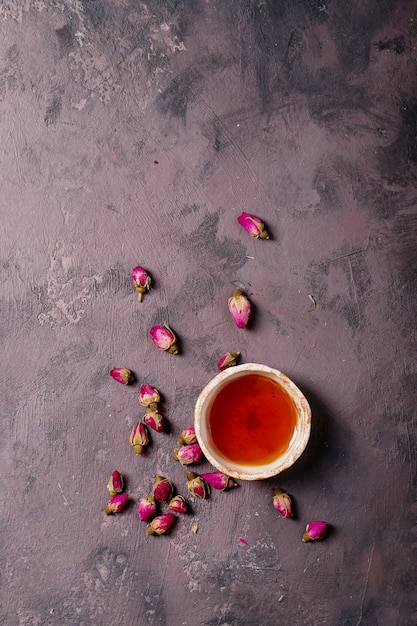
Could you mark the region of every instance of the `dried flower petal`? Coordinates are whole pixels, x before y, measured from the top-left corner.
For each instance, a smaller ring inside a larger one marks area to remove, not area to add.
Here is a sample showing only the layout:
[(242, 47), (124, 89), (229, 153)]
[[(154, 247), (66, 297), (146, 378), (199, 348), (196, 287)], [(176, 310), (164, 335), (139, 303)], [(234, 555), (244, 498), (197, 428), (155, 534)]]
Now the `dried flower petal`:
[(247, 298), (240, 289), (236, 289), (233, 296), (228, 300), (228, 307), (231, 314), (238, 328), (242, 328), (246, 326), (248, 322), (251, 310), (251, 304)]
[(133, 446), (135, 453), (139, 455), (144, 453), (146, 447), (149, 443), (149, 438), (148, 431), (146, 425), (142, 422), (138, 422), (132, 430), (130, 437), (130, 444)]
[(149, 290), (151, 283), (151, 278), (143, 267), (139, 266), (132, 269), (132, 279), (135, 285), (135, 289), (138, 295), (138, 301), (141, 302), (142, 298), (142, 294)]
[(188, 506), (183, 496), (179, 495), (176, 495), (175, 497), (171, 499), (168, 503), (168, 508), (172, 511), (176, 513), (184, 514), (188, 512)]
[(280, 488), (274, 488), (274, 495), (273, 502), (274, 508), (283, 516), (281, 517), (287, 518), (291, 517), (292, 513), (292, 501), (289, 495), (281, 490)]
[(175, 449), (173, 453), (173, 459), (179, 461), (183, 465), (194, 464), (200, 462), (203, 458), (203, 453), (199, 443), (184, 446), (179, 449)]
[(157, 348), (168, 352), (172, 354), (178, 354), (178, 347), (176, 343), (176, 338), (173, 332), (168, 326), (164, 324), (155, 326), (150, 329), (150, 333), (152, 340)]
[(161, 535), (167, 532), (171, 527), (175, 521), (175, 517), (173, 513), (167, 513), (162, 515), (155, 517), (150, 523), (147, 530), (148, 535)]
[(191, 525), (191, 526), (192, 531), (195, 535), (198, 531), (199, 526), (197, 522), (193, 522)]
[(185, 429), (184, 429), (178, 439), (178, 444), (183, 445), (188, 445), (197, 443), (197, 439), (194, 427), (189, 427)]
[(268, 239), (269, 235), (261, 219), (254, 215), (245, 212), (241, 212), (243, 213), (237, 218), (239, 223), (251, 236), (255, 238)]
[(160, 395), (158, 390), (152, 386), (148, 384), (141, 385), (139, 396), (139, 401), (142, 405), (146, 407), (154, 403), (160, 403)]
[(128, 499), (128, 494), (117, 494), (108, 501), (107, 506), (105, 510), (105, 514), (108, 515), (121, 512), (125, 507), (127, 503)]
[(110, 375), (113, 379), (122, 384), (126, 385), (134, 381), (134, 376), (130, 369), (124, 367), (119, 368), (114, 368), (110, 371)]
[(123, 478), (121, 474), (116, 469), (112, 474), (108, 482), (107, 487), (109, 492), (112, 497), (123, 491), (124, 487)]
[(153, 411), (148, 413), (142, 418), (144, 423), (149, 427), (157, 432), (162, 432), (164, 429), (164, 421), (163, 416), (156, 411)]
[(234, 479), (219, 471), (214, 472), (206, 473), (201, 474), (201, 478), (213, 488), (219, 490), (223, 490), (232, 488), (238, 486)]
[(171, 499), (174, 491), (172, 483), (166, 478), (162, 476), (158, 475), (155, 479), (152, 491), (154, 496), (158, 501), (163, 502), (167, 501)]
[(155, 515), (157, 511), (157, 507), (154, 496), (151, 495), (147, 498), (141, 498), (138, 502), (138, 516), (139, 520), (147, 522)]
[(240, 352), (234, 352), (232, 353), (228, 352), (224, 354), (223, 354), (219, 361), (218, 362), (218, 368), (221, 372), (222, 371), (232, 366), (236, 366), (237, 360), (240, 354)]
[(320, 540), (326, 535), (327, 531), (327, 523), (324, 521), (314, 521), (308, 524), (307, 524), (305, 533), (303, 534), (302, 541), (305, 542)]
[(187, 487), (190, 492), (198, 497), (202, 499), (207, 499), (210, 493), (210, 488), (208, 484), (199, 476), (191, 472), (187, 472)]

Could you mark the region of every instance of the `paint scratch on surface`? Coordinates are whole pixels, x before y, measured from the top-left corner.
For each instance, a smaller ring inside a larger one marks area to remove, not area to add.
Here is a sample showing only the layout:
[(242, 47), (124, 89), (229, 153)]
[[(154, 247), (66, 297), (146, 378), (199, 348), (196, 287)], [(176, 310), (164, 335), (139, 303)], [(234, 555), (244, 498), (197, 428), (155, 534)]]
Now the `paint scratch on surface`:
[(369, 556), (368, 561), (368, 566), (366, 574), (364, 586), (361, 599), (360, 612), (358, 620), (356, 623), (356, 626), (359, 626), (362, 621), (363, 615), (363, 608), (366, 596), (369, 580), (370, 572), (372, 564), (374, 554), (375, 546), (375, 534), (374, 534)]
[(64, 505), (68, 506), (69, 504), (69, 502), (66, 497), (64, 493), (61, 485), (59, 481), (57, 484), (61, 494), (64, 501)]

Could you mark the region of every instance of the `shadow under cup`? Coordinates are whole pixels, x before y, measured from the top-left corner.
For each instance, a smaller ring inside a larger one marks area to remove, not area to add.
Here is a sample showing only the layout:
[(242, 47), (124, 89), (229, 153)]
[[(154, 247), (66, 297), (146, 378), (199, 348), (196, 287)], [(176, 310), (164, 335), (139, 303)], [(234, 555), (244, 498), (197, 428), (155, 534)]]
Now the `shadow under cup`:
[(213, 378), (200, 393), (195, 408), (195, 428), (198, 441), (208, 461), (218, 470), (232, 477), (243, 480), (256, 480), (265, 479), (276, 475), (293, 465), (305, 449), (310, 435), (311, 423), (311, 409), (304, 395), (286, 375), (279, 371), (264, 365), (251, 363), (228, 368)]

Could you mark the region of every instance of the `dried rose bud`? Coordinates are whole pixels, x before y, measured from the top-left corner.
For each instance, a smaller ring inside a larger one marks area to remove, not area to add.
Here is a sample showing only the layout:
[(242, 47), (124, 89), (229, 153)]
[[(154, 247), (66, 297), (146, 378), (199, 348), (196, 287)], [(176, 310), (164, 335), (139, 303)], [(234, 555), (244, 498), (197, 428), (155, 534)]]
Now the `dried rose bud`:
[(168, 504), (168, 508), (172, 511), (176, 513), (185, 514), (188, 510), (188, 506), (184, 498), (180, 495), (176, 495), (175, 497), (170, 500)]
[(139, 520), (147, 522), (155, 515), (157, 511), (157, 507), (154, 496), (151, 495), (147, 498), (141, 498), (138, 502), (138, 516)]
[(238, 486), (234, 479), (219, 471), (214, 472), (206, 473), (201, 474), (201, 478), (213, 488), (219, 490), (223, 490), (232, 488)]
[(148, 431), (146, 425), (142, 422), (138, 422), (134, 427), (131, 433), (130, 438), (130, 444), (133, 446), (135, 453), (139, 455), (144, 453), (146, 447), (149, 443), (149, 438)]
[(269, 235), (263, 223), (260, 218), (254, 215), (245, 212), (241, 212), (243, 213), (237, 218), (239, 223), (251, 236), (255, 238), (268, 239)]
[(306, 531), (302, 537), (302, 541), (305, 542), (320, 540), (326, 535), (327, 531), (327, 523), (324, 521), (314, 521), (306, 525)]
[(159, 391), (155, 388), (148, 384), (141, 385), (139, 396), (139, 401), (142, 405), (146, 407), (154, 403), (160, 403), (160, 396)]
[(202, 499), (207, 499), (210, 493), (210, 488), (208, 484), (199, 476), (192, 472), (187, 472), (187, 487), (190, 492), (198, 497)]
[(164, 421), (163, 416), (156, 411), (151, 411), (153, 412), (148, 413), (142, 418), (144, 423), (149, 427), (157, 432), (162, 432), (164, 429)]
[(176, 338), (173, 332), (166, 324), (162, 325), (155, 326), (150, 329), (150, 333), (152, 340), (157, 348), (168, 352), (172, 354), (178, 354), (178, 347), (176, 343)]
[(151, 278), (143, 267), (139, 266), (132, 269), (132, 279), (135, 285), (135, 289), (138, 295), (138, 301), (141, 302), (142, 298), (142, 294), (149, 290), (151, 283)]
[(134, 381), (134, 377), (133, 373), (129, 369), (125, 367), (119, 368), (114, 368), (110, 371), (110, 375), (113, 379), (122, 384), (126, 385)]
[(128, 499), (128, 494), (117, 494), (108, 501), (107, 506), (105, 510), (105, 514), (108, 515), (121, 512), (125, 507), (127, 503)]
[(232, 366), (236, 366), (237, 360), (240, 354), (240, 352), (235, 352), (231, 353), (227, 352), (227, 353), (223, 354), (219, 361), (218, 362), (218, 368), (221, 372), (222, 371)]
[(173, 453), (173, 459), (179, 461), (183, 465), (194, 464), (200, 462), (203, 458), (203, 453), (199, 443), (184, 446), (179, 449), (175, 449)]
[(147, 529), (147, 535), (161, 535), (167, 532), (171, 527), (175, 521), (175, 517), (173, 513), (167, 513), (154, 518), (150, 523)]
[(124, 488), (123, 478), (121, 474), (116, 469), (112, 474), (107, 485), (108, 491), (109, 489), (110, 496), (114, 496), (117, 494), (122, 492)]
[(189, 427), (185, 429), (184, 429), (178, 439), (178, 444), (183, 445), (188, 445), (197, 443), (197, 439), (194, 427)]
[(172, 483), (166, 478), (162, 476), (158, 475), (155, 479), (152, 491), (154, 496), (159, 502), (163, 502), (167, 501), (171, 499), (174, 491)]
[(251, 310), (251, 304), (247, 298), (240, 289), (236, 289), (233, 296), (228, 300), (228, 307), (231, 314), (238, 328), (242, 328), (246, 326), (248, 322)]
[(289, 495), (281, 490), (280, 488), (275, 488), (274, 493), (273, 504), (275, 509), (285, 518), (291, 517), (292, 513), (292, 501)]

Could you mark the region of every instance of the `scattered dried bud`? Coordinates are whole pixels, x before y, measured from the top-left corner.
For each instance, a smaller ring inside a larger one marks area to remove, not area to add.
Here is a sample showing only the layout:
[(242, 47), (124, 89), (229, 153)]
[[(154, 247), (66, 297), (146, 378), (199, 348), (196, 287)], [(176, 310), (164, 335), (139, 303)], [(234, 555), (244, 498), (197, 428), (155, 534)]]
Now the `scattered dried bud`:
[(112, 474), (107, 485), (109, 492), (112, 497), (123, 491), (124, 487), (123, 478), (121, 474), (116, 469)]
[(171, 527), (175, 521), (175, 517), (173, 513), (167, 513), (154, 518), (150, 523), (147, 529), (147, 535), (161, 535), (167, 532)]
[(199, 443), (184, 446), (179, 449), (175, 449), (173, 453), (173, 459), (179, 461), (183, 465), (194, 464), (200, 462), (203, 458), (203, 453)]
[(138, 516), (139, 520), (147, 522), (155, 515), (157, 511), (157, 507), (154, 496), (151, 495), (147, 498), (141, 498), (138, 502)]
[(195, 535), (198, 531), (199, 526), (197, 522), (193, 522), (191, 525), (191, 526), (192, 531)]
[(202, 499), (207, 499), (210, 493), (210, 488), (208, 484), (199, 476), (191, 472), (187, 472), (187, 487), (190, 492), (198, 497)]
[(268, 239), (269, 235), (263, 223), (260, 218), (254, 215), (244, 212), (237, 218), (239, 223), (251, 236), (255, 238)]
[(172, 511), (176, 513), (185, 514), (188, 510), (188, 506), (184, 498), (180, 495), (176, 495), (175, 497), (170, 500), (168, 504), (168, 508)]
[(275, 509), (285, 518), (291, 517), (292, 513), (292, 501), (289, 495), (281, 490), (280, 488), (275, 488), (274, 493), (273, 504)]
[(221, 372), (222, 371), (232, 366), (236, 366), (237, 360), (240, 354), (240, 352), (235, 352), (231, 353), (227, 352), (227, 353), (223, 354), (218, 363), (218, 368)]
[(121, 512), (125, 507), (127, 503), (128, 499), (128, 494), (117, 494), (108, 501), (107, 506), (105, 510), (105, 514), (108, 515)]
[(144, 423), (149, 427), (157, 432), (162, 432), (164, 429), (164, 421), (163, 416), (156, 411), (153, 411), (148, 413), (142, 418)]
[(158, 349), (166, 351), (172, 354), (178, 354), (178, 347), (176, 343), (176, 337), (172, 331), (166, 324), (152, 327), (150, 331), (151, 338), (155, 345)]
[(219, 471), (214, 472), (206, 473), (201, 474), (201, 478), (213, 488), (219, 490), (223, 490), (232, 488), (238, 486), (234, 479)]
[(151, 283), (151, 278), (143, 267), (139, 266), (132, 269), (132, 279), (135, 285), (135, 289), (138, 295), (138, 301), (141, 302), (142, 298), (142, 294), (149, 290)]
[(142, 422), (138, 422), (133, 429), (130, 436), (130, 444), (133, 446), (135, 453), (139, 455), (144, 453), (146, 447), (149, 443), (149, 438), (148, 431), (146, 425)]
[(160, 396), (159, 391), (155, 388), (148, 384), (141, 385), (139, 396), (139, 400), (142, 405), (146, 407), (154, 403), (160, 403)]
[(183, 445), (188, 445), (197, 443), (197, 438), (196, 436), (194, 427), (189, 427), (185, 429), (184, 429), (178, 439), (178, 444)]
[(113, 379), (122, 384), (126, 385), (134, 381), (134, 377), (133, 373), (129, 369), (125, 367), (119, 368), (114, 368), (110, 371), (110, 375)]
[(228, 300), (228, 307), (231, 314), (238, 328), (242, 328), (246, 326), (248, 322), (251, 310), (251, 304), (247, 298), (240, 289), (236, 289), (233, 296)]
[(320, 540), (326, 535), (327, 531), (327, 523), (324, 521), (314, 521), (306, 525), (306, 532), (303, 534), (302, 541), (305, 542)]
[(159, 502), (163, 502), (167, 501), (171, 499), (173, 494), (173, 486), (171, 482), (166, 478), (161, 475), (156, 476), (152, 491), (154, 496)]

